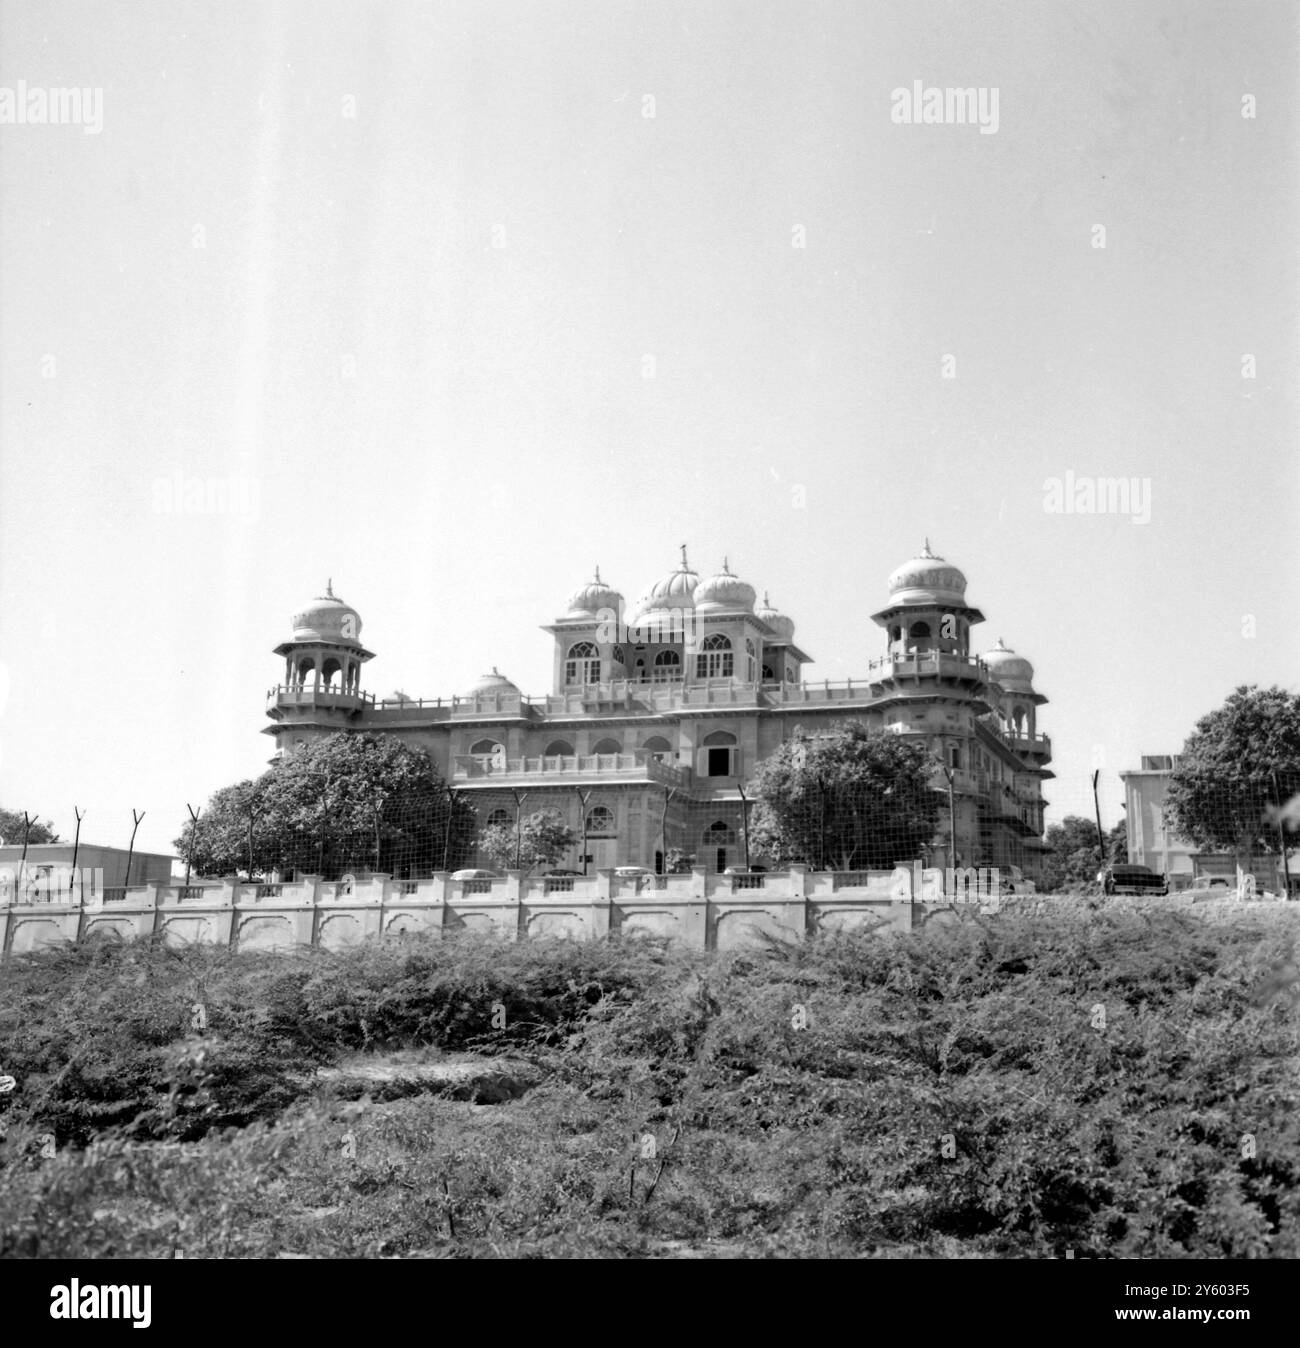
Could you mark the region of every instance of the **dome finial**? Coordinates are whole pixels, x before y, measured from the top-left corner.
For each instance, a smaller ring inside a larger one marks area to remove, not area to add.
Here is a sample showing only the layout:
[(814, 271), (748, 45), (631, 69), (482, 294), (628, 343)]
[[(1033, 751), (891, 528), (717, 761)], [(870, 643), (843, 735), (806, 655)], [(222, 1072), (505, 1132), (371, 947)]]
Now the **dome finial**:
[(722, 570), (722, 574), (726, 575), (730, 575), (728, 558), (724, 555)]
[(924, 548), (922, 556), (928, 558), (932, 558), (934, 555), (931, 550), (929, 539), (926, 537), (924, 541)]
[(332, 578), (327, 578), (326, 598), (335, 598), (332, 589)]
[(680, 545), (682, 557), (682, 562), (681, 569), (684, 571), (689, 569), (687, 558), (687, 545), (684, 544)]
[(597, 564), (595, 568), (594, 577), (595, 583), (602, 583), (600, 575), (599, 565)]

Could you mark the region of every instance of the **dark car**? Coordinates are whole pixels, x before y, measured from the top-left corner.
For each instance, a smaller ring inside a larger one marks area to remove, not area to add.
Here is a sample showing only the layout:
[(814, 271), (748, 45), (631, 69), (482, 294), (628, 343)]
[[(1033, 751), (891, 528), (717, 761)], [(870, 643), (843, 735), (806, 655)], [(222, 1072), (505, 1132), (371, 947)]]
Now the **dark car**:
[(1146, 894), (1163, 895), (1168, 893), (1167, 878), (1142, 865), (1128, 864), (1110, 866), (1103, 874), (1103, 887), (1106, 893), (1134, 895)]

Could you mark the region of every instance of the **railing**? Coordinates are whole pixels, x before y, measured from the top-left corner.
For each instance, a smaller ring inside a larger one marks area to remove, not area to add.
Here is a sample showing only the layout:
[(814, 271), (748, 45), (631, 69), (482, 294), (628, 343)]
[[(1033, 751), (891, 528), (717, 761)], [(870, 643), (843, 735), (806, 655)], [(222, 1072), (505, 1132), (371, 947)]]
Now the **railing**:
[(397, 891), (400, 895), (407, 896), (416, 895), (418, 892), (418, 880), (403, 880), (396, 882), (397, 887)]
[(655, 751), (638, 750), (626, 753), (510, 758), (494, 758), (488, 755), (454, 755), (454, 779), (504, 778), (510, 776), (559, 776), (579, 774), (602, 774), (644, 777), (652, 781), (683, 786), (690, 776), (682, 770), (662, 762)]
[(833, 889), (837, 891), (844, 888), (855, 888), (869, 885), (871, 873), (867, 871), (845, 871), (843, 872), (833, 872)]
[(280, 883), (257, 884), (255, 896), (257, 899), (281, 897), (283, 893), (284, 885)]
[(757, 874), (739, 875), (730, 876), (732, 893), (743, 890), (756, 890), (765, 888), (765, 876), (762, 872)]
[(480, 878), (476, 879), (467, 879), (460, 882), (462, 895), (481, 894), (491, 894), (493, 887), (493, 880), (489, 878)]
[(208, 887), (201, 885), (178, 886), (177, 891), (178, 902), (202, 900)]
[(560, 892), (574, 892), (574, 877), (544, 877), (544, 890), (545, 894)]
[(1020, 752), (1043, 753), (1050, 755), (1051, 742), (1048, 735), (1040, 733), (1028, 734), (1011, 731), (1004, 733), (1000, 736), (1014, 749)]
[(346, 706), (355, 708), (375, 704), (374, 696), (360, 690), (345, 690), (336, 686), (323, 685), (318, 687), (313, 685), (278, 685), (269, 690), (267, 696), (268, 705), (283, 706)]
[(907, 675), (955, 673), (969, 676), (973, 674), (987, 676), (987, 668), (980, 657), (942, 651), (925, 651), (902, 655), (881, 657), (868, 662), (868, 674), (887, 677), (899, 674)]
[(128, 892), (128, 887), (124, 886), (105, 887), (101, 892), (101, 898), (104, 903), (117, 902), (124, 902)]

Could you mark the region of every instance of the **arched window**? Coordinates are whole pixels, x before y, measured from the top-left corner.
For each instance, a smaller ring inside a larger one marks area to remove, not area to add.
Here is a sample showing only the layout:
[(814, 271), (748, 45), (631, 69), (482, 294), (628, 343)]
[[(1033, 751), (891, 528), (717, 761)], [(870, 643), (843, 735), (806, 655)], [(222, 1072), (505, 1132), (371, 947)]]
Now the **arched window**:
[(546, 747), (544, 753), (548, 757), (558, 757), (562, 756), (569, 757), (574, 755), (574, 747), (566, 740), (556, 740), (549, 743)]
[(612, 650), (611, 655), (612, 661), (621, 665), (625, 664), (625, 654), (622, 645), (615, 645)]
[(723, 847), (735, 845), (736, 841), (736, 832), (724, 821), (718, 820), (707, 826), (703, 831), (701, 840), (703, 845), (707, 847)]
[(298, 684), (306, 684), (309, 675), (313, 674), (315, 667), (314, 660), (307, 658), (301, 661), (298, 666)]
[(722, 777), (735, 775), (736, 735), (723, 731), (714, 731), (702, 740), (703, 752), (702, 772), (709, 777)]
[(471, 752), (476, 758), (481, 769), (485, 771), (504, 771), (506, 767), (506, 753), (505, 746), (499, 742), (489, 739), (482, 739), (471, 745)]
[(611, 808), (603, 805), (597, 805), (588, 811), (586, 818), (586, 829), (588, 836), (611, 835), (615, 834), (615, 817)]
[(342, 667), (339, 661), (335, 659), (328, 659), (321, 666), (321, 687), (330, 688), (341, 685), (341, 679)]
[(795, 664), (787, 664), (785, 670), (785, 678), (787, 683), (796, 683), (797, 679), (797, 674)]
[(652, 736), (645, 741), (642, 748), (650, 752), (656, 761), (662, 762), (669, 761), (672, 756), (672, 747), (668, 740), (661, 736)]
[(599, 740), (593, 745), (592, 753), (599, 755), (618, 754), (622, 752), (622, 747), (619, 741), (610, 737), (606, 737)]
[(565, 665), (565, 686), (574, 686), (598, 683), (600, 678), (600, 663), (598, 650), (593, 643), (585, 641), (576, 643), (569, 650)]
[(697, 678), (705, 679), (734, 677), (734, 658), (730, 640), (724, 635), (716, 633), (705, 638), (701, 652), (697, 657)]
[(654, 664), (655, 671), (654, 678), (656, 682), (665, 681), (677, 681), (681, 679), (681, 658), (679, 652), (669, 649), (658, 651), (655, 657)]
[(757, 667), (757, 656), (755, 643), (747, 638), (745, 643), (747, 655), (746, 681), (750, 683), (755, 682)]
[(961, 752), (959, 746), (952, 745), (949, 751), (950, 760), (949, 765), (952, 769), (960, 769), (961, 765)]
[(929, 624), (924, 622), (915, 622), (909, 629), (909, 636), (914, 639), (927, 639), (931, 637), (931, 630)]
[(765, 663), (762, 667), (762, 678), (764, 682), (774, 682), (776, 677), (771, 666)]
[(514, 821), (510, 812), (503, 808), (498, 808), (491, 811), (487, 817), (486, 823), (488, 827), (512, 826)]
[(1024, 707), (1019, 705), (1015, 705), (1012, 710), (1012, 721), (1014, 725), (1016, 734), (1020, 735), (1024, 733), (1023, 728), (1027, 718), (1026, 712)]
[(894, 625), (889, 630), (889, 638), (891, 642), (896, 643), (900, 641), (902, 636), (902, 628), (898, 625)]

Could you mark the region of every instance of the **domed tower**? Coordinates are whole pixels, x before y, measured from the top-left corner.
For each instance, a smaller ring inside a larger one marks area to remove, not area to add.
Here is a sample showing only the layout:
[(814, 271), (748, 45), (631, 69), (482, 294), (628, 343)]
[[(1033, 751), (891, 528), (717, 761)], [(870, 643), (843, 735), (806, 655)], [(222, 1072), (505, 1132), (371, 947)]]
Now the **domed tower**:
[(284, 657), (284, 684), (270, 690), (267, 713), (276, 724), (265, 729), (276, 737), (277, 749), (284, 749), (287, 731), (298, 726), (334, 731), (354, 722), (367, 700), (360, 687), (360, 667), (374, 656), (360, 642), (361, 618), (357, 611), (334, 594), (330, 582), (324, 595), (317, 597), (292, 616), (292, 636), (274, 648), (276, 654)]
[(765, 592), (761, 603), (756, 611), (756, 616), (767, 628), (770, 634), (763, 639), (761, 667), (761, 678), (764, 683), (780, 683), (795, 684), (799, 682), (801, 666), (807, 657), (793, 642), (795, 624), (793, 619), (776, 609)]
[(693, 604), (697, 614), (744, 614), (753, 612), (756, 594), (753, 587), (730, 572), (728, 560), (724, 558), (721, 572), (699, 583), (693, 592)]
[[(1006, 647), (1000, 637), (997, 645), (981, 656), (992, 681), (1000, 692), (996, 699), (996, 712), (1006, 733), (1015, 739), (1033, 742), (1037, 740), (1036, 708), (1049, 700), (1033, 688), (1034, 667), (1028, 660)], [(1023, 753), (1028, 751), (1024, 745), (1017, 745)]]
[(601, 579), (600, 570), (597, 566), (592, 579), (573, 592), (565, 602), (563, 611), (554, 623), (544, 628), (555, 637), (553, 689), (556, 693), (587, 688), (624, 676), (624, 650), (618, 639), (624, 605), (623, 594)]
[(683, 545), (681, 562), (678, 568), (658, 580), (645, 591), (638, 601), (635, 614), (628, 625), (643, 625), (647, 622), (678, 629), (683, 626), (686, 613), (693, 610), (695, 605), (695, 592), (702, 578), (688, 564), (685, 545)]
[(937, 651), (962, 656), (969, 655), (969, 628), (985, 619), (983, 614), (965, 601), (966, 579), (960, 570), (932, 552), (927, 538), (922, 553), (900, 566), (890, 575), (888, 583), (890, 598), (888, 607), (871, 616), (876, 623), (887, 629), (890, 654), (896, 658)]

